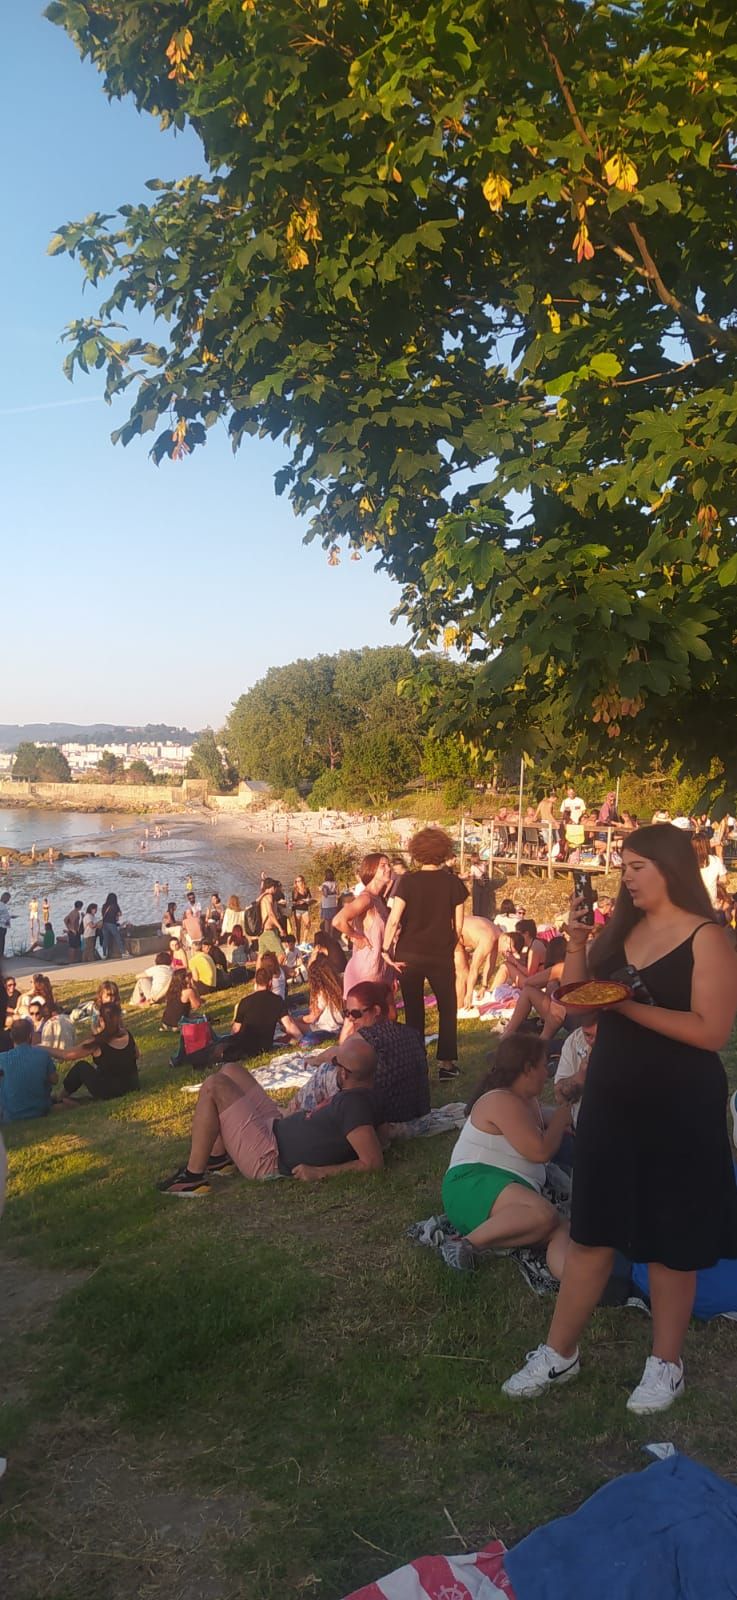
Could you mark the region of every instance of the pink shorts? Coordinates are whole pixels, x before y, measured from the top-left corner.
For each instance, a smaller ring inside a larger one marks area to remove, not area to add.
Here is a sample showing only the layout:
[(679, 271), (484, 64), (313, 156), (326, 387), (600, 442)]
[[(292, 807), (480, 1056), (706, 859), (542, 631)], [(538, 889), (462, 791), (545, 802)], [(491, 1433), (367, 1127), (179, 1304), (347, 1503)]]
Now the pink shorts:
[(250, 1081), (240, 1097), (220, 1113), (220, 1131), (226, 1149), (243, 1176), (250, 1179), (264, 1179), (274, 1176), (278, 1170), (278, 1149), (274, 1132), (274, 1124), (283, 1115), (259, 1084), (248, 1074)]

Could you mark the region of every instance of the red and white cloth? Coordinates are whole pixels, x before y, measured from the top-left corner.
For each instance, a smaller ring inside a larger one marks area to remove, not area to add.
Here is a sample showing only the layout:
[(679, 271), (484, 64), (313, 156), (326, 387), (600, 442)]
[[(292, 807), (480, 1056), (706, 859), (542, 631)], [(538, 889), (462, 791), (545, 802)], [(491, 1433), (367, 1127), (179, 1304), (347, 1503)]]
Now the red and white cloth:
[(345, 1600), (515, 1600), (514, 1591), (504, 1568), (505, 1546), (497, 1540), (477, 1553), (451, 1557), (439, 1556), (422, 1557), (352, 1594)]

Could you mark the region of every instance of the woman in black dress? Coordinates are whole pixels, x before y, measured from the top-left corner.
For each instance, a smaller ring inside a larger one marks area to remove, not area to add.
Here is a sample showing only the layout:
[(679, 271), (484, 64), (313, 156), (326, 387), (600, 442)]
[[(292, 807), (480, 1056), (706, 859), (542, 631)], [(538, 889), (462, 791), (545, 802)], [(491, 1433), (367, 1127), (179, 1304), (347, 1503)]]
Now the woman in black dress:
[(716, 923), (688, 834), (668, 823), (641, 828), (628, 837), (623, 849), (622, 885), (610, 923), (588, 948), (583, 901), (573, 900), (564, 981), (615, 977), (628, 965), (637, 969), (653, 1004), (631, 999), (601, 1014), (577, 1127), (570, 1244), (561, 1289), (547, 1340), (503, 1387), (510, 1397), (532, 1397), (578, 1374), (578, 1340), (609, 1278), (615, 1250), (649, 1265), (654, 1350), (627, 1407), (639, 1415), (666, 1409), (684, 1391), (682, 1349), (693, 1306), (697, 1271), (737, 1255), (737, 1195), (726, 1123), (727, 1081), (717, 1051), (727, 1043), (737, 1010), (737, 956), (724, 930)]

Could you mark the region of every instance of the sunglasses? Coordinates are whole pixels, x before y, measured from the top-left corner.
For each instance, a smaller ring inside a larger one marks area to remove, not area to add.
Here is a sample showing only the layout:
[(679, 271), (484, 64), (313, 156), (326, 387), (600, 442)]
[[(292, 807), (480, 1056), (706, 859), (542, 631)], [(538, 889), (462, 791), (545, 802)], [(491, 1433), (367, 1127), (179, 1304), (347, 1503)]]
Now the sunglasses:
[(365, 1007), (359, 1009), (343, 1007), (342, 1014), (344, 1018), (349, 1018), (352, 1020), (357, 1020), (373, 1008), (369, 1007)]

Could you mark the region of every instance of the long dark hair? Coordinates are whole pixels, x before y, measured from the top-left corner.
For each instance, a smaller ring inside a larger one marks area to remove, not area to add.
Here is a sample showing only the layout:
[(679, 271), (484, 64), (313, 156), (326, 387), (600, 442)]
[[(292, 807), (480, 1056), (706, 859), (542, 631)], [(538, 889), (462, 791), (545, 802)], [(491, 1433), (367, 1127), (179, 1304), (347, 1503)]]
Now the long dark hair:
[(49, 1017), (58, 1014), (59, 1008), (55, 998), (50, 980), (44, 973), (33, 974), (33, 993), (42, 999)]
[[(701, 917), (706, 921), (716, 921), (715, 913), (702, 879), (689, 834), (669, 823), (646, 825), (628, 835), (622, 850), (642, 856), (655, 864), (665, 879), (666, 891), (672, 904)], [(620, 952), (630, 930), (641, 920), (645, 913), (635, 906), (628, 891), (622, 883), (611, 917), (591, 947), (589, 961), (592, 972), (603, 966), (615, 952)]]
[(489, 1056), (489, 1068), (474, 1090), (465, 1108), (465, 1115), (469, 1116), (474, 1105), (481, 1096), (491, 1090), (510, 1088), (526, 1070), (539, 1066), (547, 1057), (547, 1044), (539, 1035), (519, 1032), (502, 1038), (495, 1053)]
[(96, 1036), (96, 1042), (105, 1042), (122, 1034), (127, 1031), (121, 1006), (114, 1003), (102, 1004), (100, 1011), (100, 1027)]
[(564, 960), (567, 949), (567, 938), (563, 935), (557, 935), (546, 944), (544, 965), (546, 969), (550, 968), (554, 965)]
[(337, 1015), (341, 1014), (343, 1001), (342, 984), (328, 956), (318, 954), (308, 968), (308, 991), (311, 1004), (327, 1004)]

